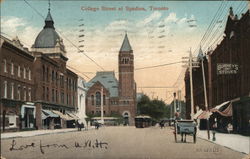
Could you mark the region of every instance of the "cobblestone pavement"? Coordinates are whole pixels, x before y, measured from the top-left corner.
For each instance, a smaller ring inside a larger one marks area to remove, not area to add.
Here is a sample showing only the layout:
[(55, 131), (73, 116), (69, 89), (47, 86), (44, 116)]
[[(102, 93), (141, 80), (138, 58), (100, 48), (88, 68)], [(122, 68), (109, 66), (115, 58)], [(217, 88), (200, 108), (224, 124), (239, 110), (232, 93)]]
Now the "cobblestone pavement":
[(98, 130), (94, 130), (78, 132), (72, 132), (39, 136), (27, 137), (23, 138), (5, 139), (1, 140), (1, 153), (4, 158), (9, 159), (21, 158), (24, 159), (42, 159), (46, 158), (57, 159), (57, 158), (64, 159), (75, 159), (79, 158), (94, 159), (171, 159), (239, 159), (246, 157), (246, 154), (238, 152), (232, 150), (198, 138), (196, 144), (192, 143), (193, 139), (191, 136), (187, 136), (187, 142), (183, 143), (179, 142), (175, 144), (173, 133), (173, 131), (168, 128), (161, 129), (158, 127), (154, 127), (141, 129), (137, 129), (133, 127), (103, 127)]

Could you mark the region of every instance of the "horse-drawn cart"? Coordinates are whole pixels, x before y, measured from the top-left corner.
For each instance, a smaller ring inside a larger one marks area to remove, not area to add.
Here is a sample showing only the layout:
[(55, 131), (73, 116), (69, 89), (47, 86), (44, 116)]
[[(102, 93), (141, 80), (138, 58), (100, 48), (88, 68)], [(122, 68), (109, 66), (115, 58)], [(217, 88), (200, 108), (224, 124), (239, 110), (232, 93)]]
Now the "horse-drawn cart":
[(186, 136), (187, 134), (193, 136), (193, 141), (195, 144), (196, 140), (196, 123), (192, 120), (176, 120), (175, 123), (175, 129), (174, 133), (175, 137), (175, 142), (177, 142), (177, 134), (181, 134), (181, 140), (183, 143), (183, 135), (185, 135), (184, 143), (185, 141), (186, 143)]

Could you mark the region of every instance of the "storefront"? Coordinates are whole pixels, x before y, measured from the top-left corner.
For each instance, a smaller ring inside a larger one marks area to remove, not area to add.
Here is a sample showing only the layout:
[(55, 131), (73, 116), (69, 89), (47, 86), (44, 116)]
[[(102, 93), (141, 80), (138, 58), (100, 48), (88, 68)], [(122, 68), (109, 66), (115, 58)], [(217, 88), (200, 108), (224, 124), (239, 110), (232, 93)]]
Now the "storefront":
[(233, 127), (233, 132), (238, 133), (245, 135), (250, 135), (250, 97), (242, 97), (237, 101), (233, 102), (233, 117), (232, 121)]
[(35, 120), (36, 108), (34, 104), (35, 103), (26, 102), (28, 103), (23, 104), (21, 107), (21, 128), (24, 129), (35, 129)]
[(42, 121), (43, 129), (50, 129), (61, 128), (61, 124), (60, 120), (59, 115), (56, 114), (49, 110), (47, 110), (43, 109), (42, 112)]

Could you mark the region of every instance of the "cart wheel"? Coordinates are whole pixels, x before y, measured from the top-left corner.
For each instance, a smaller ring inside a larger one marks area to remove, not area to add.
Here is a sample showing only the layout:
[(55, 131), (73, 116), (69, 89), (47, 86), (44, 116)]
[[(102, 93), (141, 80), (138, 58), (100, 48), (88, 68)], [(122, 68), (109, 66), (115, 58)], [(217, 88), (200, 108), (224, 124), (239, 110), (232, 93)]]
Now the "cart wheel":
[(196, 134), (193, 134), (193, 142), (196, 143)]

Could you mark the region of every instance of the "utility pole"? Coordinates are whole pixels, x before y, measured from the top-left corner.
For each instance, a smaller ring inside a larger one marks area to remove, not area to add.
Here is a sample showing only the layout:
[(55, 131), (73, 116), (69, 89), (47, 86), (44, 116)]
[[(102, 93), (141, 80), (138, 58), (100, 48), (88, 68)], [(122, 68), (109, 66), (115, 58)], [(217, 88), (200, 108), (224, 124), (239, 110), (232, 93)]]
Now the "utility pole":
[(176, 92), (173, 93), (174, 99), (174, 116), (176, 112)]
[(104, 124), (103, 111), (103, 87), (101, 87), (101, 123)]
[(188, 62), (188, 65), (183, 66), (186, 67), (190, 68), (189, 69), (190, 82), (190, 86), (191, 102), (191, 113), (190, 115), (192, 120), (193, 120), (194, 112), (194, 105), (193, 90), (193, 82), (192, 73), (192, 69), (195, 68), (200, 67), (197, 64), (199, 63), (195, 62), (192, 56), (191, 48), (190, 47), (189, 56), (190, 57), (182, 57), (182, 59), (188, 59), (188, 61), (185, 61), (183, 62), (186, 63)]
[[(201, 46), (200, 48), (200, 52), (199, 52), (201, 55), (201, 59), (202, 71), (203, 81), (204, 91), (205, 103), (206, 113), (209, 113), (208, 105), (207, 96), (206, 85), (206, 81), (204, 69), (204, 57), (203, 53), (201, 49)], [(207, 119), (207, 129), (208, 139), (210, 140), (209, 124), (209, 120), (207, 117), (206, 121)]]

